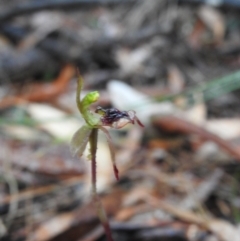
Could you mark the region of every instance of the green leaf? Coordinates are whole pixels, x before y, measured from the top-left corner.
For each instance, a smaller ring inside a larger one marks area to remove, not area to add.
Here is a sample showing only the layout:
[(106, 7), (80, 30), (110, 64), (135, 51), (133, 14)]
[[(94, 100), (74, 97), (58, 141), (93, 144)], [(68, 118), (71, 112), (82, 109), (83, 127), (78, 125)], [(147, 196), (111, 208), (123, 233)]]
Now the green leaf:
[(82, 156), (84, 151), (86, 148), (87, 144), (89, 140), (89, 137), (92, 131), (92, 128), (91, 128), (86, 125), (85, 125), (78, 129), (77, 131), (73, 136), (73, 137), (70, 144), (71, 153), (75, 156), (76, 155), (80, 157)]
[(186, 90), (181, 93), (167, 96), (159, 99), (159, 100), (163, 101), (172, 100), (176, 100), (179, 98), (183, 98), (186, 100), (187, 106), (191, 106), (197, 103), (197, 102), (208, 101), (212, 99), (217, 98), (225, 94), (235, 90), (240, 89), (240, 71), (238, 71), (227, 75), (223, 77), (208, 81), (208, 82), (201, 85), (197, 87), (194, 87), (188, 90)]

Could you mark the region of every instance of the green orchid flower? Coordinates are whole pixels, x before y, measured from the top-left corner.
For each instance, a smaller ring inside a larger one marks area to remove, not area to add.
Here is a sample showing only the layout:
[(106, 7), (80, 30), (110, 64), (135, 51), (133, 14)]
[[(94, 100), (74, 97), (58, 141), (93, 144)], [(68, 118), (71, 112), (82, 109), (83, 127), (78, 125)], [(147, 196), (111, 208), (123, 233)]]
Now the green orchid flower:
[(86, 123), (86, 124), (81, 127), (77, 131), (73, 136), (71, 143), (71, 152), (79, 157), (81, 157), (86, 148), (87, 144), (90, 143), (90, 153), (92, 180), (92, 189), (93, 199), (96, 205), (99, 218), (103, 225), (108, 241), (113, 241), (108, 221), (105, 213), (97, 193), (96, 182), (97, 182), (96, 173), (96, 160), (97, 142), (98, 130), (101, 130), (106, 136), (110, 152), (114, 173), (117, 180), (119, 179), (119, 175), (115, 159), (115, 153), (113, 144), (110, 136), (108, 130), (103, 127), (108, 126), (117, 129), (124, 127), (127, 123), (135, 124), (135, 120), (142, 128), (144, 126), (137, 117), (134, 111), (120, 111), (116, 108), (104, 109), (98, 106), (94, 112), (90, 110), (90, 106), (94, 103), (99, 99), (99, 93), (95, 91), (88, 93), (81, 101), (81, 93), (83, 86), (83, 79), (78, 72), (77, 90), (76, 95), (76, 100), (77, 106), (80, 112)]

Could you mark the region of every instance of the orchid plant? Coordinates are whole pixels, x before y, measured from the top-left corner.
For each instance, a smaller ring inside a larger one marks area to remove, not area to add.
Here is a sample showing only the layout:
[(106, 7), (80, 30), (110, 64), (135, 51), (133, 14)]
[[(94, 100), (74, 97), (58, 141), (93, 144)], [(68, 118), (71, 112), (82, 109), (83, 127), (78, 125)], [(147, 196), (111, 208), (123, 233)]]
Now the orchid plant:
[(92, 190), (93, 200), (95, 204), (99, 218), (104, 228), (108, 241), (113, 241), (108, 220), (101, 202), (97, 193), (97, 189), (96, 185), (97, 181), (96, 172), (96, 158), (97, 144), (98, 130), (101, 130), (106, 136), (110, 152), (114, 173), (117, 180), (119, 179), (119, 173), (116, 165), (115, 156), (114, 146), (108, 131), (105, 127), (108, 126), (115, 129), (119, 129), (130, 123), (134, 125), (136, 121), (141, 127), (145, 127), (143, 125), (137, 117), (134, 111), (121, 111), (115, 108), (105, 109), (101, 107), (97, 107), (95, 111), (90, 111), (90, 106), (94, 103), (99, 99), (99, 95), (98, 91), (94, 91), (89, 93), (81, 100), (81, 93), (83, 86), (83, 80), (79, 73), (78, 74), (76, 97), (77, 106), (80, 112), (86, 123), (86, 124), (79, 128), (72, 138), (71, 143), (71, 150), (74, 155), (81, 157), (86, 148), (87, 144), (90, 143), (90, 153), (89, 158), (91, 161), (91, 174)]

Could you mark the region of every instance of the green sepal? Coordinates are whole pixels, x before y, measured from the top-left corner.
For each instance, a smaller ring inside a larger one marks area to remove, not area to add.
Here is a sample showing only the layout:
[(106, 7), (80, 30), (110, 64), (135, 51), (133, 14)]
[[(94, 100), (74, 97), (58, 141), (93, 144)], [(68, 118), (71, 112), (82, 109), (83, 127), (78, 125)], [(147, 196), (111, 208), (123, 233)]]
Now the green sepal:
[(91, 127), (95, 127), (99, 125), (100, 123), (100, 116), (96, 114), (91, 112), (89, 108), (91, 104), (95, 103), (99, 98), (99, 93), (98, 91), (94, 91), (89, 93), (82, 99), (81, 104), (81, 113), (87, 124), (91, 126)]
[(89, 137), (92, 131), (92, 128), (86, 125), (83, 126), (77, 130), (77, 131), (73, 136), (70, 144), (70, 148), (71, 152), (75, 157), (76, 154), (79, 158), (80, 157), (82, 156), (84, 151), (86, 148), (87, 144), (89, 140)]

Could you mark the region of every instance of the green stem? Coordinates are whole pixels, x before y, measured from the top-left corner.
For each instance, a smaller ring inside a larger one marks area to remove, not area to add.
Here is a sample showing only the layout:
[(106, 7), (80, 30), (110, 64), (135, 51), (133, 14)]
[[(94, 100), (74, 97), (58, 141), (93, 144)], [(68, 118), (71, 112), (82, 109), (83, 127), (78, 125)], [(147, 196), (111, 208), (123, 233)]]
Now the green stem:
[(77, 81), (77, 85), (76, 100), (77, 106), (80, 112), (81, 113), (82, 113), (81, 110), (81, 92), (83, 85), (83, 80), (78, 69), (77, 70), (77, 75), (78, 75), (77, 79), (78, 77)]
[(99, 218), (104, 228), (106, 236), (108, 241), (113, 241), (109, 224), (107, 217), (101, 202), (97, 193), (97, 189), (96, 182), (97, 184), (96, 171), (96, 158), (97, 144), (98, 130), (97, 128), (93, 128), (89, 139), (90, 147), (91, 159), (92, 183), (92, 192), (94, 203), (96, 207)]

